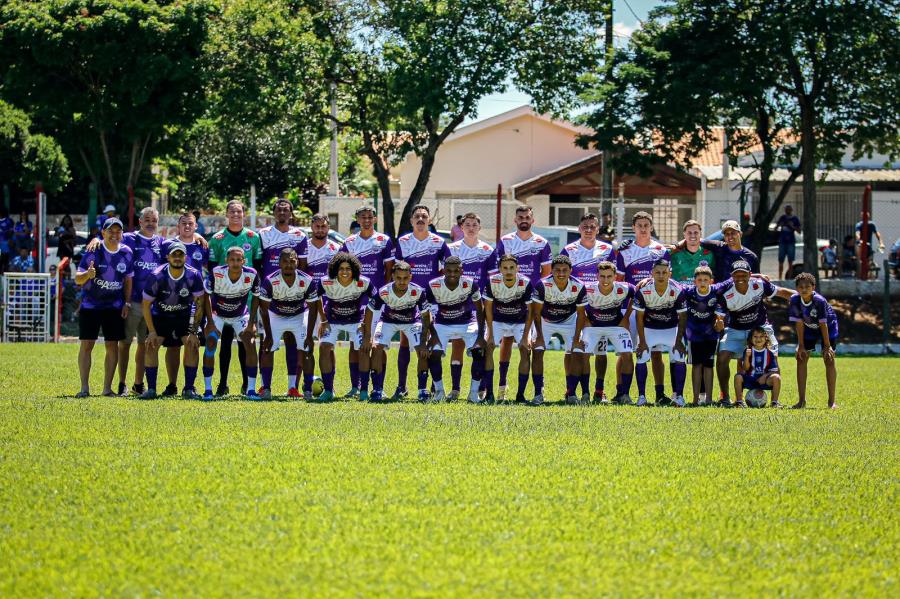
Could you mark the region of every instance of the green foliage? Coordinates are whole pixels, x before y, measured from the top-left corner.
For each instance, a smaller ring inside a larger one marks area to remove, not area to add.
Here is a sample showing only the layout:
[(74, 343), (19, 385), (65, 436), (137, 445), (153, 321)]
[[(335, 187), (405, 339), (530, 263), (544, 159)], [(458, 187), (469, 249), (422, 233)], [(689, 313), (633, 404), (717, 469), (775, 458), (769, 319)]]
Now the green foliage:
[(25, 113), (0, 99), (0, 181), (17, 183), (24, 188), (31, 188), (40, 181), (46, 191), (52, 193), (58, 191), (68, 182), (70, 175), (67, 160), (58, 143), (49, 136), (33, 133), (31, 121)]
[[(894, 380), (882, 374), (897, 370), (897, 358), (838, 358), (840, 411), (825, 410), (822, 360), (810, 364), (812, 409), (804, 411), (547, 407), (394, 404), (381, 406), (353, 403), (140, 401), (128, 399), (57, 397), (77, 389), (76, 345), (0, 344), (0, 453), (0, 595), (46, 595), (219, 595), (223, 589), (242, 595), (372, 596), (686, 596), (895, 596), (897, 591), (896, 456), (900, 418)], [(346, 351), (338, 352), (338, 388), (347, 382)], [(94, 349), (94, 389), (98, 389), (103, 349)], [(562, 395), (562, 377), (549, 377), (549, 397)], [(562, 370), (562, 354), (548, 353), (548, 372)], [(787, 387), (793, 388), (793, 360), (784, 359)], [(284, 393), (284, 366), (279, 359), (275, 378)], [(239, 374), (232, 368), (232, 389), (239, 387)]]

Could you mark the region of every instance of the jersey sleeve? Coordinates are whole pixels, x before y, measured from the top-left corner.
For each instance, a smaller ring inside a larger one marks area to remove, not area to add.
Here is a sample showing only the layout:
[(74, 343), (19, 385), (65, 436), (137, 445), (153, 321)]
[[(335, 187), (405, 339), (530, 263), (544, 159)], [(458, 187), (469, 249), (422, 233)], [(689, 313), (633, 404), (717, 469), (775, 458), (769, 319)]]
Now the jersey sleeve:
[(552, 252), (549, 243), (545, 241), (542, 249), (539, 255), (540, 261), (541, 266), (547, 265), (551, 263), (552, 257)]
[(390, 261), (398, 260), (402, 260), (402, 252), (398, 244), (395, 245), (393, 239), (388, 238), (382, 252), (382, 262), (386, 263)]
[(425, 289), (425, 297), (428, 302), (433, 305), (437, 304), (436, 303), (436, 299), (434, 295), (433, 291), (430, 285)]
[(764, 291), (764, 295), (767, 297), (772, 297), (777, 294), (779, 288), (770, 282), (770, 281), (763, 279), (762, 283)]
[(616, 271), (618, 275), (625, 275), (625, 267), (626, 267), (623, 254), (617, 251), (615, 261), (616, 267)]
[(203, 276), (204, 288), (207, 294), (212, 294), (214, 290), (214, 273), (211, 271), (209, 271)]
[(472, 290), (470, 295), (470, 299), (475, 302), (480, 302), (482, 299), (482, 295), (479, 290), (479, 286), (477, 282), (473, 280)]
[(642, 293), (638, 290), (636, 290), (634, 295), (633, 302), (634, 307), (635, 311), (642, 312), (645, 310), (645, 302)]
[(195, 271), (196, 273), (191, 282), (190, 286), (190, 290), (193, 296), (196, 297), (202, 296), (205, 292), (202, 273)]
[(319, 283), (314, 280), (313, 279), (306, 293), (306, 298), (305, 300), (307, 304), (312, 303), (319, 301), (320, 297), (319, 287)]
[(483, 299), (486, 301), (494, 301), (493, 293), (492, 288), (491, 282), (492, 281), (488, 280), (483, 290)]
[(802, 308), (799, 295), (793, 295), (789, 301), (788, 312), (788, 318), (790, 322), (799, 322), (803, 320)]
[(159, 278), (154, 274), (152, 274), (145, 283), (142, 298), (145, 301), (154, 301), (159, 290)]
[(273, 291), (271, 282), (268, 278), (264, 278), (261, 282), (259, 286), (259, 298), (261, 301), (270, 302), (273, 294)]
[(260, 277), (258, 272), (254, 268), (252, 272), (253, 278), (251, 285), (250, 293), (254, 296), (259, 296), (260, 288)]
[(676, 298), (675, 304), (674, 306), (677, 313), (686, 312), (688, 308), (687, 305), (687, 296), (686, 291), (682, 288)]
[(543, 304), (545, 299), (544, 286), (542, 281), (536, 286), (532, 286), (531, 301), (532, 303)]
[(586, 288), (583, 284), (576, 297), (576, 307), (583, 307), (587, 305), (587, 292)]
[(780, 370), (777, 355), (771, 350), (766, 350), (769, 355), (769, 365), (766, 372), (776, 372)]
[(439, 259), (442, 267), (443, 267), (443, 262), (452, 255), (452, 253), (449, 248), (448, 244), (446, 242), (442, 242)]
[(428, 299), (427, 293), (421, 293), (418, 300), (417, 300), (416, 304), (420, 312), (425, 312), (431, 310), (431, 304)]
[(384, 302), (378, 289), (373, 289), (370, 300), (368, 304), (367, 309), (373, 312), (378, 312), (384, 306)]
[(297, 251), (298, 259), (308, 259), (308, 239), (305, 235), (301, 240), (296, 251)]
[(490, 274), (497, 271), (499, 266), (498, 262), (499, 258), (498, 253), (495, 248), (485, 262), (483, 266), (483, 276), (482, 280), (487, 281)]
[(96, 263), (96, 253), (91, 251), (85, 251), (82, 255), (81, 260), (78, 266), (78, 272), (85, 272), (90, 266), (91, 262)]

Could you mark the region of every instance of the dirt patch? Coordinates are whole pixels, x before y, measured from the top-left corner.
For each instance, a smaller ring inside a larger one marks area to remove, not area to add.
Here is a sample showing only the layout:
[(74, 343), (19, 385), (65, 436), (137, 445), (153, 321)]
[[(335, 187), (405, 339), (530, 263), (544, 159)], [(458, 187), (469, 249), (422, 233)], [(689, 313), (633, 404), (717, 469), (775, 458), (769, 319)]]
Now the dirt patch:
[[(830, 301), (839, 319), (839, 339), (841, 343), (883, 343), (883, 311), (882, 296), (876, 297), (861, 297), (853, 299), (835, 299)], [(787, 303), (778, 299), (767, 301), (769, 317), (774, 326), (780, 343), (796, 343), (795, 327), (788, 321)], [(900, 300), (890, 304), (891, 316), (891, 337), (889, 342), (894, 343), (900, 342)]]

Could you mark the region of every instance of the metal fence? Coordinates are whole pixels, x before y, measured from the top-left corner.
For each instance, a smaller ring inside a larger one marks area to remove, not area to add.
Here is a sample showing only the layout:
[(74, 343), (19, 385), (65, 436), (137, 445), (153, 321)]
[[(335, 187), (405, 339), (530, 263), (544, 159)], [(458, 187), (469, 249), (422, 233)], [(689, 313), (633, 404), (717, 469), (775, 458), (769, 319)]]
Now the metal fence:
[(35, 273), (5, 273), (3, 277), (3, 321), (2, 342), (47, 342), (51, 340), (51, 320), (53, 316), (51, 309), (51, 286), (55, 281), (49, 274)]

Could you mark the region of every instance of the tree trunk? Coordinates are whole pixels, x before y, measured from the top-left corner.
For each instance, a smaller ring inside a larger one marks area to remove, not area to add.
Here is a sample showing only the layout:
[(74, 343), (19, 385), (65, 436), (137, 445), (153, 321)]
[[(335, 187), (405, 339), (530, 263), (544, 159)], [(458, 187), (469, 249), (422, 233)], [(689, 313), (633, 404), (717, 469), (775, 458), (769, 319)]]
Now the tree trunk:
[(390, 236), (395, 238), (394, 205), (390, 188), (390, 173), (382, 158), (375, 149), (370, 136), (364, 135), (365, 153), (372, 165), (373, 173), (376, 179), (381, 195), (382, 205), (382, 225), (380, 231)]
[(412, 230), (411, 219), (413, 208), (419, 204), (427, 186), (435, 162), (435, 158), (438, 146), (430, 143), (421, 156), (421, 167), (417, 177), (416, 183), (408, 197), (401, 216), (400, 229), (399, 235), (404, 234)]
[(804, 249), (803, 256), (804, 270), (813, 274), (818, 279), (817, 216), (815, 171), (817, 162), (816, 157), (816, 142), (814, 134), (815, 112), (810, 100), (806, 98), (801, 101), (801, 131), (802, 163), (803, 219), (802, 224), (804, 235)]

